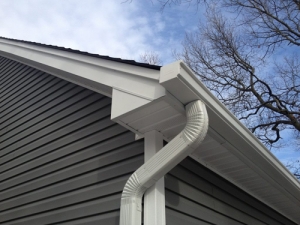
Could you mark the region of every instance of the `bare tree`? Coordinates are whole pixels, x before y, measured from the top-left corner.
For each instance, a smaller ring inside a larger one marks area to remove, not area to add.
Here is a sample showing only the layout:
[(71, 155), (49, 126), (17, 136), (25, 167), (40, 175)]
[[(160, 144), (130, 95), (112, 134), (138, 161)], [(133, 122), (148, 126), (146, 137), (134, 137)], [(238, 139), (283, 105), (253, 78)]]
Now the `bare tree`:
[(188, 6), (192, 6), (192, 5), (197, 7), (198, 9), (198, 5), (203, 2), (206, 2), (206, 0), (157, 0), (161, 5), (161, 10), (165, 10), (163, 9), (167, 6), (177, 5), (188, 4)]
[(162, 61), (157, 53), (150, 51), (148, 51), (140, 55), (140, 57), (139, 61), (145, 63), (147, 63), (153, 65), (161, 65), (162, 63)]
[(287, 44), (296, 46), (300, 46), (300, 0), (278, 0), (274, 1), (262, 0), (224, 0), (224, 6), (238, 12), (242, 15), (242, 20), (243, 24), (248, 26), (247, 32), (252, 38), (253, 43), (255, 43), (259, 46), (263, 46), (272, 52), (279, 46), (283, 44)]
[(294, 174), (296, 178), (300, 180), (300, 160), (295, 160), (297, 161), (291, 161), (286, 164), (286, 167)]
[[(205, 3), (209, 1), (210, 0), (155, 0), (161, 5), (160, 10), (163, 12), (166, 7), (169, 6), (169, 7), (183, 5), (190, 7), (191, 6), (195, 6), (198, 10), (200, 3)], [(134, 0), (124, 0), (124, 2), (128, 2), (130, 3)], [(153, 3), (154, 0), (149, 0)]]
[(294, 130), (295, 140), (299, 139), (300, 133), (300, 103), (299, 99), (300, 89), (300, 56), (298, 52), (300, 44), (300, 1), (294, 0), (269, 1), (265, 0), (228, 0), (223, 4), (238, 13), (236, 17), (224, 17), (215, 5), (208, 8), (206, 18), (208, 23), (200, 24), (197, 31), (186, 35), (183, 45), (183, 51), (180, 56), (192, 69), (207, 86), (212, 91), (216, 94), (218, 98), (254, 132), (265, 144), (272, 146), (280, 140), (282, 131), (288, 129)]
[[(221, 1), (209, 0), (158, 0), (162, 5), (162, 10), (168, 5), (179, 5), (183, 3), (196, 4), (204, 3), (207, 8), (204, 23), (200, 23), (197, 30), (187, 34), (183, 43), (183, 51), (176, 54), (177, 58), (183, 59), (199, 78), (260, 140), (270, 147), (280, 147), (285, 131), (291, 130), (295, 137), (288, 141), (295, 149), (300, 150), (300, 53), (300, 0), (225, 0)], [(286, 165), (295, 175), (299, 179), (300, 164), (298, 160), (290, 162)]]

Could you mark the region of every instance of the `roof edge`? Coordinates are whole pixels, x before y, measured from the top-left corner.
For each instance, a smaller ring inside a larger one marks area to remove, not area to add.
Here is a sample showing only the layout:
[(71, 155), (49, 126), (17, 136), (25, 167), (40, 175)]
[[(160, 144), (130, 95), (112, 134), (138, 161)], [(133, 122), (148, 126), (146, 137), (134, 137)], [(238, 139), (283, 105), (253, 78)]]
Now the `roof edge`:
[(22, 40), (9, 38), (3, 37), (0, 36), (0, 41), (1, 39), (14, 42), (19, 43), (27, 44), (36, 46), (48, 48), (62, 51), (69, 52), (73, 53), (87, 56), (101, 59), (108, 60), (112, 61), (126, 64), (133, 65), (150, 69), (159, 70), (160, 70), (161, 66), (157, 65), (153, 65), (146, 63), (137, 62), (134, 60), (128, 60), (106, 56), (92, 53), (82, 51), (69, 48), (65, 48), (63, 47), (46, 44), (44, 44), (36, 42)]
[(151, 69), (135, 65), (118, 62), (88, 55), (77, 54), (77, 53), (50, 48), (27, 43), (8, 40), (0, 38), (0, 54), (6, 57), (33, 67), (71, 82), (100, 93), (110, 97), (112, 97), (112, 89), (117, 88), (144, 98), (152, 100), (164, 95), (165, 89), (158, 83), (159, 77), (159, 70)]

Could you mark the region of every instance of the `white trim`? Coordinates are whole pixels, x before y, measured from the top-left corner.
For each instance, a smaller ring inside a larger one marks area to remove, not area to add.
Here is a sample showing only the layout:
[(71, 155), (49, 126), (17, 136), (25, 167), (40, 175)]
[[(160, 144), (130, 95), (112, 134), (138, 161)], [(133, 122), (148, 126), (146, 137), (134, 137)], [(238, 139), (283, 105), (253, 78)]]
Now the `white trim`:
[[(155, 184), (146, 191), (144, 195), (144, 225), (166, 225), (165, 210), (165, 192), (164, 177), (160, 178)], [(163, 138), (162, 134), (154, 130), (145, 134), (145, 163), (152, 157), (161, 149), (163, 148)]]
[(165, 89), (157, 82), (159, 77), (159, 71), (157, 70), (140, 67), (98, 58), (50, 48), (24, 43), (0, 39), (0, 51), (1, 55), (33, 67), (74, 83), (103, 94), (110, 97), (112, 96), (112, 89), (113, 87), (150, 99), (157, 99), (165, 94)]

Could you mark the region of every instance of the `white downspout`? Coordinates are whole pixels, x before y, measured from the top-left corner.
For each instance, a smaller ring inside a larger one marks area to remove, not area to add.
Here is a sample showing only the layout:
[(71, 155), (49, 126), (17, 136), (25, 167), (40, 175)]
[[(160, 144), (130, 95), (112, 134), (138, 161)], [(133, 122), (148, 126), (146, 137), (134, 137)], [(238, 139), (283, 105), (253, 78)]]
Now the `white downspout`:
[(141, 218), (142, 208), (141, 203), (144, 192), (186, 157), (200, 144), (206, 135), (208, 127), (208, 117), (205, 105), (201, 101), (197, 100), (186, 105), (186, 111), (187, 123), (184, 129), (170, 142), (150, 159), (132, 174), (128, 180), (123, 190), (121, 201), (120, 225), (141, 225)]

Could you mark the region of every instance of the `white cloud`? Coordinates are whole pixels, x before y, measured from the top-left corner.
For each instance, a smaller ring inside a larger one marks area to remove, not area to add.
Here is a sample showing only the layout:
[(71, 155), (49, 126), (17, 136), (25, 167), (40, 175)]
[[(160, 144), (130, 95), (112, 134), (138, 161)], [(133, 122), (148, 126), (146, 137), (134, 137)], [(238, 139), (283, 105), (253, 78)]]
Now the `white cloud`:
[[(157, 52), (166, 64), (174, 60), (172, 57), (172, 49), (180, 47), (180, 43), (184, 36), (185, 30), (197, 23), (198, 17), (195, 9), (181, 7), (167, 8), (162, 12), (160, 12), (160, 5), (155, 1), (135, 1), (114, 0), (107, 1), (101, 0), (0, 0), (0, 36), (66, 47), (113, 57), (119, 57), (127, 59), (139, 59), (139, 55), (147, 51)], [(182, 21), (182, 26), (178, 21)]]
[(157, 17), (149, 18), (147, 13), (141, 13), (141, 5), (136, 1), (124, 3), (120, 1), (74, 0), (2, 0), (0, 3), (0, 18), (1, 24), (0, 31), (0, 35), (5, 37), (31, 41), (67, 47), (114, 57), (131, 58), (137, 58), (140, 54), (149, 49), (153, 50), (157, 44), (162, 44), (154, 40), (159, 39), (156, 33), (164, 30), (164, 23)]

